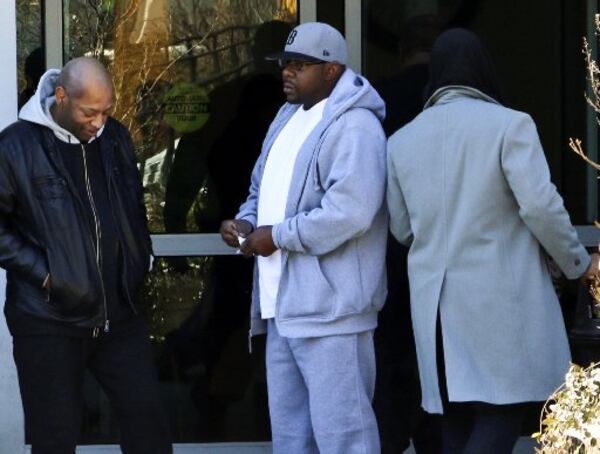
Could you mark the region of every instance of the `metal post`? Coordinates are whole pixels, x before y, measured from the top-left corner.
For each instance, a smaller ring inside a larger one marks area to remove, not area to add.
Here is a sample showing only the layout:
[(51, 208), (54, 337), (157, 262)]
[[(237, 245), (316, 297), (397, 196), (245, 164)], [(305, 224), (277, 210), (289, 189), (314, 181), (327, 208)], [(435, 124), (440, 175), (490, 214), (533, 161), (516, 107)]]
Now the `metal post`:
[(316, 0), (300, 0), (299, 9), (299, 19), (300, 23), (311, 22), (316, 21), (317, 15)]
[(349, 57), (348, 66), (358, 73), (362, 73), (362, 0), (345, 0), (345, 35), (348, 46)]
[(61, 68), (63, 64), (63, 4), (62, 0), (45, 0), (44, 5), (44, 28), (45, 34), (44, 38), (46, 54), (46, 68)]

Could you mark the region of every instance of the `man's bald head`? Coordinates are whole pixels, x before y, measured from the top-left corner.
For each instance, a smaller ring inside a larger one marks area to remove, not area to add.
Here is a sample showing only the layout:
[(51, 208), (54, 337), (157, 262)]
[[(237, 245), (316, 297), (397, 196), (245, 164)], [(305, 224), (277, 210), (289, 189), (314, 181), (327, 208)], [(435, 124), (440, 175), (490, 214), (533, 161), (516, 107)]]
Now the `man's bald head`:
[(95, 91), (99, 90), (102, 91), (107, 90), (112, 93), (113, 87), (112, 79), (107, 69), (96, 59), (88, 57), (79, 57), (68, 62), (62, 69), (57, 81), (57, 87), (63, 87), (71, 97), (78, 98), (82, 96), (90, 90)]
[(55, 87), (55, 102), (51, 107), (51, 112), (54, 119), (59, 125), (74, 135), (82, 142), (87, 142), (97, 135), (106, 122), (113, 105), (114, 91), (111, 78), (105, 67), (99, 62), (93, 58), (82, 57), (73, 60), (66, 64), (62, 70)]

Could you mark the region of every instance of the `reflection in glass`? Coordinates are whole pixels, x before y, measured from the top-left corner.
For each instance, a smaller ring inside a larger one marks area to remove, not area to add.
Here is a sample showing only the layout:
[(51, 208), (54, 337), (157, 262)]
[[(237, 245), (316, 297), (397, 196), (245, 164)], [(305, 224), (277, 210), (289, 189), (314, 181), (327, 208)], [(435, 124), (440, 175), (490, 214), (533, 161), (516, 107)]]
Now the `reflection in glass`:
[(345, 0), (328, 0), (326, 1), (318, 1), (316, 5), (317, 21), (327, 23), (331, 25), (346, 36), (345, 23)]
[[(388, 285), (388, 298), (379, 318), (379, 326), (375, 333), (375, 344), (377, 363), (377, 380), (373, 404), (378, 420), (383, 452), (402, 452), (408, 448), (411, 442), (418, 452), (441, 452), (440, 422), (436, 416), (426, 414), (420, 407), (420, 387), (409, 305), (396, 303), (410, 299), (407, 275), (407, 250), (391, 236), (388, 241), (387, 268), (390, 277)], [(386, 117), (383, 124), (387, 137), (410, 121), (421, 112), (424, 104), (423, 93), (429, 77), (428, 65), (431, 47), (444, 26), (442, 20), (443, 8), (439, 8), (436, 1), (415, 2), (386, 0), (363, 0), (364, 9), (363, 26), (363, 69), (386, 103)]]
[(133, 136), (146, 189), (146, 199), (152, 232), (216, 232), (221, 219), (233, 216), (248, 186), (250, 173), (269, 123), (284, 99), (276, 65), (264, 63), (265, 55), (281, 48), (292, 25), (297, 22), (298, 8), (296, 0), (215, 1), (211, 0), (149, 0), (98, 2), (79, 0), (64, 0), (65, 52), (67, 59), (83, 55), (94, 55), (105, 61), (113, 74), (116, 90), (116, 101), (113, 115), (127, 125)]
[[(298, 0), (115, 0), (109, 1), (63, 0), (65, 60), (83, 55), (99, 57), (109, 68), (114, 78), (116, 96), (113, 116), (123, 122), (132, 134), (145, 190), (145, 201), (152, 233), (216, 232), (221, 220), (233, 216), (246, 195), (251, 172), (269, 124), (284, 100), (278, 67), (265, 61), (263, 56), (281, 49), (298, 15)], [(263, 360), (260, 346), (249, 356), (247, 335), (253, 263), (238, 256), (212, 257), (174, 257), (157, 259), (143, 296), (145, 312), (155, 350), (163, 394), (176, 442), (258, 441), (270, 439)], [(114, 443), (118, 437), (104, 395), (90, 378), (87, 385), (83, 443)]]
[[(157, 259), (144, 291), (142, 302), (156, 356), (162, 395), (176, 442), (225, 442), (266, 441), (270, 439), (264, 361), (264, 348), (259, 344), (263, 339), (253, 341), (256, 348), (250, 356), (248, 349), (249, 305), (253, 262), (238, 256), (188, 258), (186, 270), (173, 271), (171, 258)], [(116, 443), (118, 437), (116, 421), (112, 419), (107, 398), (92, 378), (88, 375), (85, 386), (86, 393), (82, 444)]]
[(35, 91), (38, 82), (45, 69), (45, 58), (43, 45), (42, 24), (42, 5), (41, 1), (24, 0), (17, 0), (16, 5), (17, 31), (17, 53), (18, 75), (18, 90), (19, 94), (18, 103), (19, 110)]
[[(572, 3), (569, 8), (559, 3), (550, 4), (542, 0), (532, 0), (508, 7), (505, 3), (480, 0), (363, 0), (363, 71), (382, 93), (387, 106), (386, 133), (391, 134), (418, 113), (423, 104), (422, 89), (427, 79), (426, 69), (431, 41), (440, 31), (453, 27), (462, 27), (472, 30), (484, 41), (496, 63), (508, 104), (512, 108), (529, 113), (536, 122), (554, 182), (565, 199), (565, 204), (575, 224), (588, 224), (585, 169), (574, 156), (565, 153), (569, 137), (585, 137), (588, 127), (585, 101), (581, 95), (585, 90), (584, 61), (581, 57), (581, 37), (586, 35), (586, 25), (593, 25), (593, 15), (589, 15), (586, 2)], [(553, 33), (541, 33), (532, 25), (532, 17), (537, 23), (552, 24)], [(417, 74), (417, 64), (421, 64), (421, 75)]]
[[(566, 5), (533, 0), (507, 6), (506, 2), (487, 2), (483, 0), (363, 0), (363, 70), (386, 102), (386, 118), (383, 127), (389, 136), (421, 113), (425, 100), (422, 96), (429, 77), (428, 67), (431, 48), (436, 38), (443, 30), (454, 27), (464, 27), (478, 34), (489, 49), (497, 65), (509, 106), (531, 114), (537, 124), (553, 179), (559, 188), (574, 222), (585, 224), (585, 167), (567, 152), (568, 136), (583, 135), (586, 126), (583, 77), (584, 71), (580, 49), (580, 38), (585, 32), (586, 2)], [(374, 402), (384, 451), (403, 452), (411, 442), (417, 452), (440, 452), (440, 420), (421, 411), (415, 349), (408, 306), (394, 303), (409, 300), (406, 263), (407, 252), (391, 238), (388, 245), (388, 267), (389, 283), (388, 300), (379, 317), (379, 327), (375, 334), (377, 360), (377, 382)], [(554, 24), (553, 33), (543, 33), (531, 26), (533, 16), (537, 23)], [(564, 296), (565, 307), (574, 307), (573, 296)], [(529, 423), (536, 422), (540, 413), (534, 408)], [(534, 425), (523, 432), (536, 430)]]

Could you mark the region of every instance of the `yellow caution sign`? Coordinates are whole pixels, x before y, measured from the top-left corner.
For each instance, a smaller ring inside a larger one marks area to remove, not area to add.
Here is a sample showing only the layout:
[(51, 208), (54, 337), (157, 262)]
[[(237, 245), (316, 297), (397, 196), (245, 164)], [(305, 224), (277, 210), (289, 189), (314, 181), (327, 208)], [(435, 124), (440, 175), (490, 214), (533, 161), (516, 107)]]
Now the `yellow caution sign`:
[(164, 119), (167, 124), (178, 132), (186, 133), (195, 131), (201, 128), (207, 121), (210, 115), (210, 105), (209, 98), (205, 90), (202, 88), (190, 83), (181, 83), (172, 88), (165, 96), (164, 101), (165, 106), (164, 115)]

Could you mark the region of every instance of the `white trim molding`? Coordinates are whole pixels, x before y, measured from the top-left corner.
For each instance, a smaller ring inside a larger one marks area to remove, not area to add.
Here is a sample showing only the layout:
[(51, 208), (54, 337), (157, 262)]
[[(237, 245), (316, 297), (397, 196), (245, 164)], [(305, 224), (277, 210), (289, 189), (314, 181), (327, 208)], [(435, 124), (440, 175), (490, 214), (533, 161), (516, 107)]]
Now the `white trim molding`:
[[(272, 454), (271, 442), (249, 442), (247, 443), (222, 443), (200, 444), (174, 444), (174, 454)], [(77, 454), (122, 454), (119, 445), (91, 445), (89, 446), (78, 446), (76, 450)], [(31, 454), (31, 449), (28, 445), (26, 453)]]
[(313, 22), (317, 20), (317, 13), (316, 0), (299, 0), (299, 22), (302, 23), (309, 22)]
[(227, 246), (221, 238), (220, 234), (215, 233), (211, 234), (160, 234), (152, 235), (153, 252), (156, 257), (194, 256), (231, 255), (239, 254), (238, 249)]
[(18, 94), (17, 69), (17, 48), (16, 25), (16, 3), (9, 1), (2, 5), (2, 14), (0, 14), (0, 54), (2, 57), (2, 71), (0, 71), (0, 88), (2, 91), (0, 106), (0, 130), (16, 120), (17, 116)]
[(63, 0), (45, 0), (44, 5), (44, 20), (46, 64), (47, 69), (63, 67)]
[(348, 66), (356, 72), (361, 74), (362, 72), (362, 0), (345, 0), (345, 35), (348, 46), (348, 58), (349, 56)]
[[(0, 315), (0, 356), (2, 360), (0, 372), (0, 453), (20, 454), (25, 452), (24, 420), (16, 370), (12, 356), (12, 339), (8, 331), (4, 317)], [(0, 16), (0, 53), (2, 57), (3, 67), (0, 73), (0, 89), (2, 102), (0, 104), (0, 130), (16, 120), (17, 116), (18, 91), (17, 78), (17, 47), (16, 24), (16, 2), (12, 1), (2, 3), (2, 12)], [(0, 297), (3, 307), (6, 283), (5, 271), (0, 269)]]

